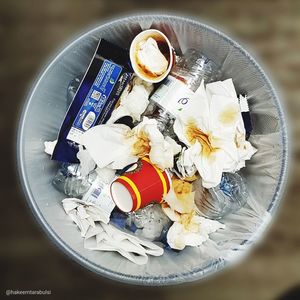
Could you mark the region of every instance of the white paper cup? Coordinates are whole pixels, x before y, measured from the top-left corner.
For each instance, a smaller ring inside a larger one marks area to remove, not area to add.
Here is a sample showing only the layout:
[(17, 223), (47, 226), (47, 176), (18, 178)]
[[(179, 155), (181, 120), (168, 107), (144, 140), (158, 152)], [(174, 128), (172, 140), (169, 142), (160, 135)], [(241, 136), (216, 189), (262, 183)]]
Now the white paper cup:
[[(174, 62), (174, 51), (172, 46), (169, 40), (161, 31), (153, 29), (149, 29), (141, 32), (134, 38), (131, 44), (130, 49), (130, 58), (133, 69), (137, 76), (146, 81), (153, 83), (157, 83), (161, 81), (169, 74)], [(163, 74), (159, 75), (155, 75), (148, 72), (138, 63), (137, 54), (139, 45), (142, 41), (146, 41), (150, 37), (160, 44), (162, 43), (166, 45), (168, 49), (164, 54), (168, 61), (168, 68)]]

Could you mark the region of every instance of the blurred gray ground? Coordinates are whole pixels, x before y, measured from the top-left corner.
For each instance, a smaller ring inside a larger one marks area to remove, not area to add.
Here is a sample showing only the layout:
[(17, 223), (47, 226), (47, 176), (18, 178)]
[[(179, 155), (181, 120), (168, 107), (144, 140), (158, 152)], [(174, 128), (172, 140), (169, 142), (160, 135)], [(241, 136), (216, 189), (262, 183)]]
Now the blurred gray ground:
[[(173, 299), (278, 299), (279, 295), (300, 284), (300, 203), (299, 199), (300, 185), (300, 99), (300, 1), (275, 0), (271, 1), (205, 1), (189, 0), (179, 1), (153, 0), (149, 1), (127, 0), (94, 0), (88, 1), (64, 0), (0, 0), (0, 123), (0, 131), (1, 143), (0, 152), (2, 172), (0, 176), (1, 192), (1, 228), (2, 228), (0, 253), (1, 273), (1, 297), (7, 289), (31, 290), (40, 289), (52, 290), (52, 297), (57, 299), (65, 297), (77, 299), (99, 298), (104, 299)], [(282, 99), (288, 113), (293, 140), (293, 157), (288, 188), (278, 214), (262, 242), (247, 258), (237, 265), (207, 280), (190, 285), (167, 288), (147, 288), (129, 287), (102, 279), (82, 268), (53, 246), (34, 220), (25, 203), (24, 197), (18, 187), (18, 181), (15, 168), (14, 143), (18, 115), (26, 94), (33, 80), (49, 57), (68, 41), (88, 26), (114, 16), (139, 11), (148, 11), (153, 9), (170, 11), (179, 14), (190, 14), (214, 25), (239, 40), (257, 56), (264, 64), (282, 92)]]

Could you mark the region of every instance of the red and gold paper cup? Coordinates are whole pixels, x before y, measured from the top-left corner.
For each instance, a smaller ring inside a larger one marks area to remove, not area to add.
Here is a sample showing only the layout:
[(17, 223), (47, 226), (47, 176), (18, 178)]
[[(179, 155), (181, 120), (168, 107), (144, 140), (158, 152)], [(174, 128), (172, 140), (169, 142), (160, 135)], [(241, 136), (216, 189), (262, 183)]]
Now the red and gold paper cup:
[(145, 157), (137, 162), (137, 166), (133, 171), (127, 172), (117, 178), (111, 185), (110, 189), (112, 198), (116, 205), (121, 211), (126, 212), (136, 211), (137, 210), (144, 207), (153, 202), (160, 203), (163, 201), (163, 196), (169, 192), (171, 184), (171, 178), (167, 171), (162, 171), (152, 164), (149, 159), (150, 158)]

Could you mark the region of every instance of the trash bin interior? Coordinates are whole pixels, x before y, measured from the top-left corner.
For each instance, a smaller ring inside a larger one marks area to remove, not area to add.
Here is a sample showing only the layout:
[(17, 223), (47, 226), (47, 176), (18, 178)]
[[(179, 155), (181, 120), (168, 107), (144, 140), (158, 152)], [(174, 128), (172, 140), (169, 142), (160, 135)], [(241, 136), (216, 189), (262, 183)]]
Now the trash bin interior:
[[(280, 199), (285, 178), (287, 159), (287, 137), (284, 119), (279, 101), (270, 82), (263, 71), (249, 54), (239, 45), (221, 33), (198, 22), (179, 17), (159, 15), (148, 15), (123, 18), (100, 26), (80, 37), (68, 46), (52, 61), (38, 80), (25, 106), (19, 128), (18, 143), (18, 161), (21, 180), (28, 200), (37, 218), (54, 241), (60, 246), (73, 258), (86, 267), (102, 275), (129, 283), (163, 285), (196, 280), (220, 269), (246, 252), (254, 241), (259, 238), (263, 230), (270, 220), (274, 210)], [(116, 253), (109, 252), (91, 251), (84, 249), (82, 239), (76, 226), (63, 210), (61, 200), (65, 197), (54, 189), (51, 182), (58, 168), (58, 164), (50, 159), (43, 151), (44, 141), (55, 140), (67, 109), (67, 87), (72, 79), (85, 72), (92, 57), (99, 38), (104, 38), (122, 47), (129, 48), (131, 39), (139, 32), (150, 27), (159, 29), (166, 34), (177, 51), (184, 51), (189, 48), (195, 48), (221, 66), (221, 80), (232, 78), (238, 93), (246, 93), (249, 98), (249, 104), (253, 122), (253, 132), (249, 140), (258, 151), (242, 171), (250, 194), (248, 204), (237, 212), (229, 215), (221, 220), (226, 226), (225, 230), (211, 234), (211, 239), (200, 247), (187, 247), (180, 252), (165, 251), (162, 257), (151, 257), (145, 266), (137, 266)]]

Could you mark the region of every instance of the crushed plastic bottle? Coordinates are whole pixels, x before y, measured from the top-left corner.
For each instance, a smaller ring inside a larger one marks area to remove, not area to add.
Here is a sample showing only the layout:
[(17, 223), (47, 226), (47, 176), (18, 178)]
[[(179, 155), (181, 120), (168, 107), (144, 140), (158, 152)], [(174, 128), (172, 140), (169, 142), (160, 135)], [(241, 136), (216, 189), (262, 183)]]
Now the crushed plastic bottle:
[(144, 208), (139, 210), (135, 212), (129, 213), (127, 218), (126, 223), (128, 227), (132, 228), (132, 226), (136, 227), (135, 234), (140, 237), (148, 239), (152, 241), (159, 240), (164, 233), (170, 227), (172, 222), (170, 220), (165, 214), (162, 210), (160, 204), (150, 204)]
[(169, 75), (151, 97), (149, 105), (143, 115), (157, 119), (158, 123), (158, 127), (161, 132), (166, 135), (173, 136), (173, 124), (175, 119), (189, 101), (191, 97), (200, 85), (202, 80), (209, 82), (215, 80), (219, 75), (219, 69), (215, 63), (194, 49), (188, 49), (182, 58), (181, 56)]
[(81, 198), (88, 190), (97, 177), (97, 173), (94, 171), (86, 176), (82, 176), (80, 170), (80, 165), (78, 164), (63, 163), (54, 178), (52, 183), (57, 190), (64, 193), (66, 196)]
[(201, 185), (201, 179), (197, 183), (198, 185), (196, 189), (195, 199), (195, 203), (197, 207), (199, 214), (212, 219), (220, 219), (225, 216), (233, 212), (237, 211), (244, 206), (247, 202), (249, 195), (246, 185), (243, 178), (240, 174), (236, 173), (223, 173), (221, 181), (219, 185), (213, 188), (209, 189), (204, 189)]

